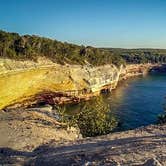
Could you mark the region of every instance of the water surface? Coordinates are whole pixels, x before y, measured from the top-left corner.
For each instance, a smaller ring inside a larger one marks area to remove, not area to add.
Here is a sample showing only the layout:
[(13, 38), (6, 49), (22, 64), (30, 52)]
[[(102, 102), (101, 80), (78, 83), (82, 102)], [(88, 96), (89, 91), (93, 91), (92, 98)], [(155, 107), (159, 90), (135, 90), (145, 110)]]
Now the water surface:
[[(138, 127), (156, 123), (157, 119), (157, 116), (162, 113), (163, 113), (163, 109), (165, 101), (166, 91), (166, 74), (150, 74), (146, 76), (142, 76), (129, 79), (120, 83), (119, 84), (117, 88), (110, 93), (105, 94), (101, 94), (100, 98), (102, 98), (102, 104), (108, 104), (112, 116), (115, 116), (120, 123), (118, 130), (124, 130), (133, 129)], [(77, 104), (73, 104), (69, 106), (68, 105), (68, 109), (71, 114), (75, 114), (75, 113), (80, 111), (84, 104), (85, 105), (89, 105), (90, 100), (86, 102), (84, 102)], [(95, 101), (94, 103), (91, 104), (95, 104)]]
[(149, 75), (142, 77), (138, 77), (127, 80), (122, 83), (118, 86), (116, 90), (112, 91), (112, 93), (104, 97), (110, 105), (111, 110), (115, 116), (119, 119), (122, 125), (121, 124), (121, 129), (123, 130), (137, 128), (135, 127), (143, 126), (155, 123), (157, 120), (158, 113), (159, 114), (163, 113), (164, 104), (166, 103), (165, 101), (166, 91), (166, 74), (149, 74)]

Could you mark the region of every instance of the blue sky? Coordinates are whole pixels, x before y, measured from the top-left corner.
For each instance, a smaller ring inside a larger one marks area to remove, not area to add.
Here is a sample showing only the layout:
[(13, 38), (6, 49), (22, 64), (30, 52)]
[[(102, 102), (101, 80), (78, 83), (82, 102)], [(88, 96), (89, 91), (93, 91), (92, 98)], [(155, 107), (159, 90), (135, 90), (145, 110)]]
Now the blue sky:
[(48, 37), (62, 41), (73, 42), (71, 43), (89, 45), (99, 47), (112, 47), (135, 48), (166, 48), (166, 0), (0, 0), (0, 29), (12, 32), (17, 32), (21, 34), (33, 34)]

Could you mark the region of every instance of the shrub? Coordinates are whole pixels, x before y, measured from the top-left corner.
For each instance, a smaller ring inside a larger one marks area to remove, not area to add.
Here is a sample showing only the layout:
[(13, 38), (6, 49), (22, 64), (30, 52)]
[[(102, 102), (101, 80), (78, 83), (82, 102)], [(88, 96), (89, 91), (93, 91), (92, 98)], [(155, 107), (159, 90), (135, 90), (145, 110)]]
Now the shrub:
[(81, 133), (83, 137), (89, 137), (107, 134), (111, 132), (117, 125), (118, 124), (114, 116), (110, 113), (110, 109), (109, 106), (102, 101), (102, 97), (97, 97), (87, 102), (83, 103), (80, 104), (80, 110), (75, 113), (74, 115), (68, 114), (67, 116), (66, 109), (64, 107), (58, 110), (59, 114), (62, 117), (60, 118), (62, 122), (64, 122), (69, 126), (79, 127)]

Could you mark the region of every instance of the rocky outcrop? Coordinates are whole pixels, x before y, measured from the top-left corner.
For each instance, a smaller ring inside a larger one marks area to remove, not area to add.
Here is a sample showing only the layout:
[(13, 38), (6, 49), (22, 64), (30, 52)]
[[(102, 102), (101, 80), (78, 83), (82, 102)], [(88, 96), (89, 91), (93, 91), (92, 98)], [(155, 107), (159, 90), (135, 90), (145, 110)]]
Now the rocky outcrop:
[(121, 69), (120, 76), (119, 80), (123, 80), (127, 79), (131, 77), (142, 75), (146, 75), (146, 74), (154, 69), (160, 69), (164, 66), (161, 64), (152, 64), (148, 63), (146, 64), (131, 64), (127, 65)]
[(88, 99), (92, 96), (99, 94), (101, 90), (106, 89), (111, 90), (115, 88), (119, 80), (125, 79), (132, 76), (140, 75), (145, 73), (152, 68), (157, 65), (148, 64), (142, 65), (128, 65), (125, 67), (116, 67), (115, 65), (111, 65), (97, 66), (95, 67), (88, 64), (83, 66), (79, 65), (72, 65), (66, 64), (64, 65), (56, 64), (49, 60), (39, 57), (37, 62), (31, 61), (19, 61), (7, 59), (0, 59), (0, 109), (17, 103), (17, 106), (30, 105), (43, 102), (50, 104), (67, 102), (72, 101), (78, 102), (82, 99)]
[(137, 129), (124, 132), (110, 134), (103, 136), (92, 138), (81, 139), (73, 142), (68, 142), (58, 145), (55, 141), (51, 141), (38, 147), (34, 150), (30, 152), (23, 150), (12, 149), (9, 145), (8, 148), (0, 148), (0, 164), (4, 165), (9, 163), (15, 165), (34, 165), (38, 166), (54, 165), (90, 165), (105, 166), (109, 165), (116, 166), (162, 166), (166, 166), (166, 125), (160, 126), (151, 125), (151, 126), (139, 128)]
[(114, 88), (118, 82), (119, 76), (119, 70), (116, 66), (112, 65), (108, 65), (95, 67), (88, 65), (84, 66), (76, 65), (61, 65), (50, 62), (46, 63), (48, 65), (37, 62), (18, 62), (13, 62), (9, 60), (5, 60), (1, 65), (2, 70), (0, 77), (0, 87), (1, 85), (0, 94), (0, 108), (16, 103), (21, 102), (26, 100), (30, 103), (36, 102), (46, 102), (50, 104), (58, 102), (62, 102), (68, 100), (78, 100), (82, 98), (87, 98), (93, 95), (100, 93), (100, 90), (106, 88)]
[(0, 112), (0, 148), (6, 148), (4, 147), (20, 150), (32, 151), (33, 150), (39, 146), (44, 143), (49, 143), (47, 142), (53, 141), (58, 144), (59, 144), (66, 141), (71, 141), (76, 140), (80, 137), (81, 137), (79, 130), (79, 129), (72, 127), (68, 127), (67, 124), (61, 123), (57, 121), (58, 117), (56, 110), (52, 109), (51, 106), (46, 106), (41, 107), (37, 108), (22, 109), (18, 109), (4, 110)]

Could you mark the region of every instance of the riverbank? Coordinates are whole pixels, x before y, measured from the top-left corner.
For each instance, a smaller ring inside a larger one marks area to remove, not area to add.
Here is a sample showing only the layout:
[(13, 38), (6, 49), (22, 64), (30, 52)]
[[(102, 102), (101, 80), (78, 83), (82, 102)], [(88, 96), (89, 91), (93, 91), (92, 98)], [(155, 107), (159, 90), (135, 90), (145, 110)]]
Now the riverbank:
[(81, 139), (73, 142), (67, 142), (57, 146), (56, 142), (52, 141), (38, 147), (31, 152), (27, 152), (25, 148), (25, 150), (12, 149), (11, 147), (6, 148), (0, 147), (0, 164), (4, 164), (31, 165), (66, 165), (66, 163), (69, 165), (100, 165), (107, 166), (105, 165), (126, 166), (147, 166), (152, 165), (159, 166), (166, 165), (166, 125), (150, 125), (152, 126), (142, 127), (137, 129), (124, 132), (110, 134), (103, 136), (92, 138)]

